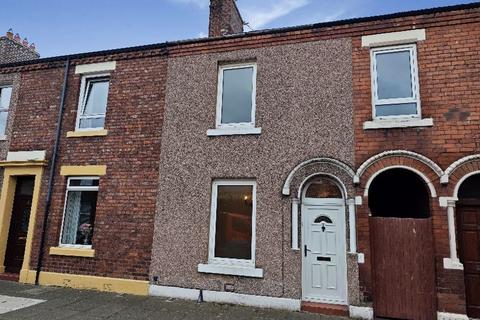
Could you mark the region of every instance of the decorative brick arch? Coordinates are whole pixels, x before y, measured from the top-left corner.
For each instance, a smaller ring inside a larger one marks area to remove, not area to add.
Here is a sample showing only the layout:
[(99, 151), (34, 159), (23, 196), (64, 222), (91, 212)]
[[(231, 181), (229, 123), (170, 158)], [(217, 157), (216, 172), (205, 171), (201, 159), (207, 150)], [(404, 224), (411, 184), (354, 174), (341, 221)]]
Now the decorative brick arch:
[(441, 184), (445, 184), (449, 183), (451, 177), (454, 175), (453, 180), (458, 179), (458, 177), (461, 177), (468, 173), (476, 170), (480, 170), (479, 164), (480, 162), (480, 154), (475, 154), (477, 155), (472, 155), (464, 157), (456, 161), (449, 166), (445, 171), (441, 178)]
[(369, 187), (374, 178), (380, 173), (390, 169), (401, 168), (414, 172), (422, 178), (428, 187), (432, 197), (437, 197), (437, 193), (434, 184), (443, 175), (443, 171), (435, 162), (420, 154), (409, 151), (401, 150), (394, 150), (383, 152), (370, 158), (359, 167), (355, 176), (355, 183), (360, 185), (364, 190), (364, 196), (367, 196)]
[(448, 184), (448, 188), (449, 192), (455, 199), (458, 198), (458, 192), (462, 183), (468, 178), (472, 176), (480, 173), (480, 155), (471, 155), (460, 159), (451, 164), (447, 169), (441, 179), (442, 184)]
[(291, 195), (291, 191), (297, 189), (304, 181), (305, 177), (311, 176), (315, 174), (320, 174), (322, 173), (329, 174), (336, 177), (341, 181), (343, 185), (346, 185), (347, 193), (351, 193), (352, 189), (348, 187), (347, 180), (352, 181), (355, 173), (351, 167), (343, 162), (332, 158), (322, 157), (324, 158), (315, 158), (307, 160), (297, 165), (288, 175), (284, 183), (282, 190), (282, 195)]

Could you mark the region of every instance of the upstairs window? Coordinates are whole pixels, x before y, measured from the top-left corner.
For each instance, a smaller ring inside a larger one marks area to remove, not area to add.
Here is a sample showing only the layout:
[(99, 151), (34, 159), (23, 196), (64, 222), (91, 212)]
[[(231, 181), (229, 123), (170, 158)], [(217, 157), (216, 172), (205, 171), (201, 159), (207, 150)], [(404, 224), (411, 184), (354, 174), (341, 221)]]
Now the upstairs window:
[(372, 80), (373, 114), (375, 119), (384, 119), (400, 117), (405, 117), (420, 118), (420, 104), (419, 93), (418, 72), (416, 52), (416, 45), (404, 45), (401, 46), (373, 49), (371, 50)]
[(5, 87), (0, 87), (0, 138), (5, 138), (8, 115), (12, 91), (12, 87), (8, 86)]
[(104, 128), (107, 105), (110, 78), (109, 75), (95, 75), (93, 76), (84, 76), (82, 79), (82, 83), (76, 129), (79, 130), (95, 130)]
[(93, 234), (99, 184), (99, 177), (73, 177), (68, 179), (67, 188), (66, 200), (64, 212), (63, 225), (61, 239), (61, 245), (66, 246), (91, 246)]
[(256, 85), (256, 64), (251, 63), (249, 64), (223, 66), (219, 68), (218, 84), (217, 115), (216, 124), (217, 128), (239, 128), (243, 127), (252, 129), (255, 125), (255, 107)]

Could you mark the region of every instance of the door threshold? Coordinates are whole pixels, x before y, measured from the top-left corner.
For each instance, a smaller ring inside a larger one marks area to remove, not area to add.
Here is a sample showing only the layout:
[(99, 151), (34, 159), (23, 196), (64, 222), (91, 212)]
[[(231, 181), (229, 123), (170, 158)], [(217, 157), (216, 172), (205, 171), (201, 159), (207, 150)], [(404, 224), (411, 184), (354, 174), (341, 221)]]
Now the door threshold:
[(325, 315), (338, 316), (342, 316), (349, 317), (349, 309), (347, 305), (333, 304), (321, 303), (306, 301), (301, 301), (301, 311)]
[(6, 272), (4, 273), (0, 273), (0, 280), (6, 281), (10, 281), (17, 282), (19, 281), (19, 273), (12, 273)]

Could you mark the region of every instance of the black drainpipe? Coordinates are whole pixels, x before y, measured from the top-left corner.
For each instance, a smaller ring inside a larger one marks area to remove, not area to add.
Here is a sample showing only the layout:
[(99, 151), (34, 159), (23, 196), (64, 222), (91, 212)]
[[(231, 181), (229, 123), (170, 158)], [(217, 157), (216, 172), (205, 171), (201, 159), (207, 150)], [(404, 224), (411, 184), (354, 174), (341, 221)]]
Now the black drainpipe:
[(53, 152), (50, 164), (50, 170), (49, 175), (47, 195), (42, 229), (41, 240), (39, 249), (39, 253), (36, 270), (35, 284), (38, 285), (39, 281), (39, 277), (42, 266), (45, 242), (47, 225), (48, 223), (48, 216), (51, 204), (52, 192), (58, 151), (61, 132), (66, 93), (67, 89), (69, 68), (70, 64), (70, 58), (65, 61), (64, 75), (63, 84), (61, 94), (60, 106), (57, 119), (56, 134)]

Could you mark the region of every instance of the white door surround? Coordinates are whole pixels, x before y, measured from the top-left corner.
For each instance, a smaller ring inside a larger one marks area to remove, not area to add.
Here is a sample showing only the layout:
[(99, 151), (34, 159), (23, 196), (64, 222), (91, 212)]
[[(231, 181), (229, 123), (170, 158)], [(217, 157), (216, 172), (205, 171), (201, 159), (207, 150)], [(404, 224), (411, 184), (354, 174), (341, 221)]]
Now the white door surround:
[(302, 300), (312, 302), (347, 305), (347, 277), (346, 254), (345, 207), (345, 198), (308, 198), (304, 195), (311, 183), (305, 186), (302, 196), (301, 214), (302, 218), (302, 243), (301, 247), (302, 261)]

